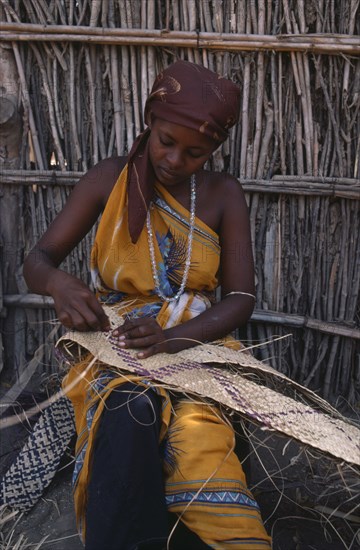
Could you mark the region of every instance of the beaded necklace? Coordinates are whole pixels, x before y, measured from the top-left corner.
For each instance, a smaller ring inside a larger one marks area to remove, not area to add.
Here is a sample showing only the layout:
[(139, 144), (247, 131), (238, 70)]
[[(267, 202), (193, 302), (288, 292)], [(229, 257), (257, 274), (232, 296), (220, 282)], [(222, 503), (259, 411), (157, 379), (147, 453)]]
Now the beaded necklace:
[(157, 272), (155, 255), (154, 240), (150, 216), (150, 207), (148, 210), (146, 220), (149, 248), (153, 279), (156, 293), (161, 299), (169, 303), (178, 301), (181, 296), (184, 292), (188, 277), (191, 261), (192, 250), (193, 234), (195, 223), (196, 188), (196, 181), (195, 174), (191, 175), (190, 196), (190, 219), (188, 239), (187, 248), (187, 252), (183, 274), (182, 281), (178, 291), (174, 296), (170, 297), (165, 295), (160, 288), (160, 284), (159, 277)]

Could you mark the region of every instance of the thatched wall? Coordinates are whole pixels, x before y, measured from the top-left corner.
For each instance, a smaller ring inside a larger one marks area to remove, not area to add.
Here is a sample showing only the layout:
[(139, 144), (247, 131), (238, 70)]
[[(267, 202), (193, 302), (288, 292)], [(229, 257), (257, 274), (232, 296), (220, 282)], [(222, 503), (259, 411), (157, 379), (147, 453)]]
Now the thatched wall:
[[(27, 292), (21, 274), (22, 259), (62, 206), (78, 174), (107, 156), (127, 153), (136, 134), (142, 129), (142, 108), (155, 74), (178, 57), (201, 63), (233, 79), (243, 87), (241, 120), (229, 140), (213, 157), (212, 168), (228, 170), (241, 180), (248, 195), (257, 272), (257, 299), (255, 316), (241, 336), (255, 343), (289, 333), (293, 336), (258, 347), (258, 355), (279, 369), (335, 401), (339, 395), (353, 404), (359, 399), (360, 379), (359, 313), (360, 261), (359, 179), (360, 171), (360, 33), (359, 0), (324, 1), (312, 0), (241, 1), (143, 0), (43, 2), (39, 0), (2, 2), (5, 9), (2, 39), (14, 54), (18, 75), (18, 100), (22, 110), (23, 134), (17, 168), (27, 172), (6, 169), (2, 174), (3, 187), (16, 193), (19, 208), (16, 252), (11, 238), (2, 243), (3, 309), (7, 371), (13, 361), (18, 377), (50, 331), (53, 312), (39, 307), (40, 299), (24, 296), (20, 308), (18, 295)], [(66, 263), (66, 268), (87, 279), (87, 263), (91, 239), (89, 235)], [(55, 370), (49, 345), (38, 354), (45, 373)], [(9, 274), (7, 258), (16, 254), (17, 269)], [(17, 292), (7, 290), (7, 280), (15, 281)], [(5, 324), (11, 312), (12, 328)]]

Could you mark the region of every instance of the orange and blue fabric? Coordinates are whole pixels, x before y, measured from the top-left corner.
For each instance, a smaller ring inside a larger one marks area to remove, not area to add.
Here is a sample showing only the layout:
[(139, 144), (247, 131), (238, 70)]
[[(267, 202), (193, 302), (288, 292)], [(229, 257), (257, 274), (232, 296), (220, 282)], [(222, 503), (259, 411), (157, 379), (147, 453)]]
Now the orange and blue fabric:
[[(235, 438), (233, 428), (216, 406), (187, 399), (178, 395), (172, 404), (173, 395), (160, 385), (140, 376), (120, 374), (97, 362), (89, 369), (92, 356), (72, 367), (64, 382), (64, 390), (83, 374), (80, 381), (67, 393), (73, 404), (78, 436), (74, 477), (75, 505), (78, 525), (84, 539), (85, 528), (86, 490), (90, 475), (94, 438), (107, 398), (114, 389), (129, 381), (135, 382), (146, 391), (151, 388), (162, 397), (162, 412), (160, 441), (167, 450), (164, 460), (165, 493), (168, 510), (177, 514), (185, 524), (213, 549), (262, 550), (271, 548), (271, 540), (265, 530), (257, 503), (247, 487), (244, 473), (239, 460), (234, 452)], [(217, 276), (220, 260), (219, 236), (199, 219), (195, 220), (191, 264), (186, 291), (177, 302), (168, 303), (160, 300), (154, 292), (154, 287), (146, 228), (141, 233), (136, 243), (132, 242), (128, 227), (127, 192), (127, 166), (115, 185), (100, 222), (92, 251), (91, 266), (93, 281), (100, 301), (118, 307), (119, 315), (128, 317), (153, 316), (163, 328), (174, 326), (199, 314), (211, 305), (211, 298), (218, 283)], [(155, 183), (155, 194), (151, 208), (151, 220), (155, 242), (156, 262), (163, 293), (170, 295), (176, 292), (182, 277), (190, 213), (172, 197), (162, 185)]]

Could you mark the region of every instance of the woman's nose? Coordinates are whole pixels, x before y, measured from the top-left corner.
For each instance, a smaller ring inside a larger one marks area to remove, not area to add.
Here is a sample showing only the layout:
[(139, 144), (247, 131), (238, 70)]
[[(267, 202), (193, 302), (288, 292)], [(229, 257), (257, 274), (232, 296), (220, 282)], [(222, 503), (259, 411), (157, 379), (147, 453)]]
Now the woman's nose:
[(169, 152), (167, 160), (168, 160), (168, 164), (172, 169), (176, 169), (182, 166), (183, 163), (181, 151), (177, 150), (178, 149), (174, 149), (170, 152)]

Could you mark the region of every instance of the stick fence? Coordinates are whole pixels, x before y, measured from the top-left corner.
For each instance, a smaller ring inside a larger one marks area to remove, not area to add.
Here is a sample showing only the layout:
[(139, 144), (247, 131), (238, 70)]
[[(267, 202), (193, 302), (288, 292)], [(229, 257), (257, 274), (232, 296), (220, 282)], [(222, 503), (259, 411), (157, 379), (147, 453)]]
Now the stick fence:
[[(105, 157), (127, 154), (136, 135), (143, 129), (143, 107), (156, 73), (178, 58), (198, 62), (236, 81), (242, 88), (241, 116), (229, 139), (213, 156), (209, 168), (228, 171), (240, 179), (248, 200), (257, 273), (257, 303), (253, 321), (239, 333), (243, 340), (267, 342), (256, 351), (260, 358), (335, 402), (340, 396), (353, 405), (359, 400), (360, 380), (359, 303), (360, 277), (360, 33), (359, 0), (332, 2), (309, 0), (242, 1), (138, 0), (59, 2), (1, 0), (2, 33), (0, 39), (0, 52), (11, 52), (17, 76), (4, 95), (15, 97), (22, 123), (19, 159), (2, 165), (0, 214), (13, 228), (2, 233), (2, 262), (0, 272), (0, 314), (3, 331), (4, 380), (19, 377), (38, 348), (47, 339), (54, 314), (47, 299), (29, 297), (21, 272), (24, 256), (60, 210), (80, 175)], [(95, 228), (65, 262), (63, 268), (88, 281), (88, 261)], [(50, 345), (44, 350), (40, 370), (49, 374), (56, 369)], [(273, 342), (274, 336), (291, 332), (292, 337)]]

